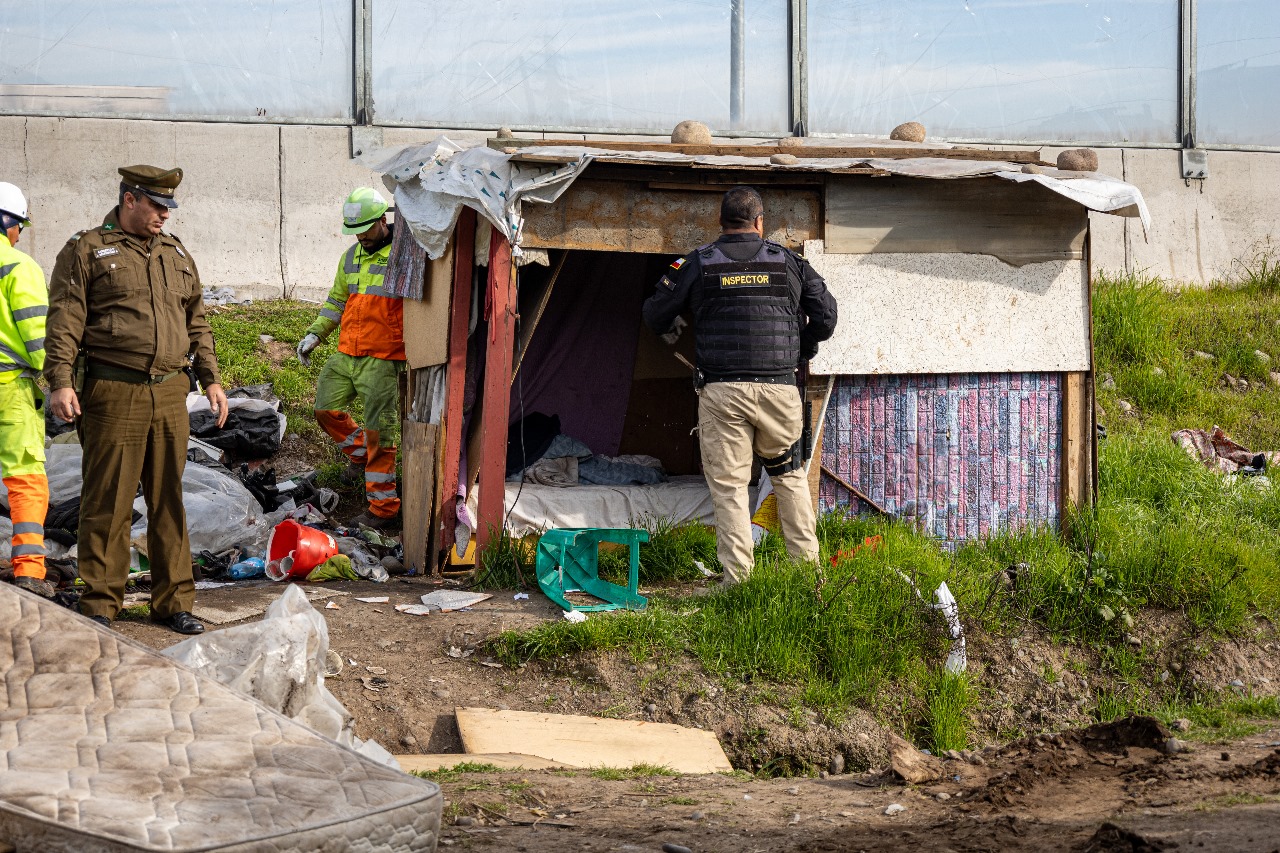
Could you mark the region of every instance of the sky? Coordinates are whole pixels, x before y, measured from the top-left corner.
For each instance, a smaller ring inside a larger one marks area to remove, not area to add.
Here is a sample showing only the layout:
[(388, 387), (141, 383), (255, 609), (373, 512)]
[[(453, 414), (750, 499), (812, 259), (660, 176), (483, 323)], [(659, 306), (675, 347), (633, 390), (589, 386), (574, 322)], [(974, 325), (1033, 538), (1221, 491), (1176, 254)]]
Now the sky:
[[(1176, 141), (1178, 0), (809, 0), (810, 133), (886, 133), (901, 121), (920, 120), (934, 136), (977, 139), (1143, 143)], [(453, 123), (580, 126), (666, 130), (684, 118), (697, 118), (717, 129), (729, 128), (729, 0), (374, 0), (372, 67), (377, 118), (442, 126)], [(170, 111), (181, 114), (337, 118), (349, 116), (351, 100), (351, 0), (43, 0), (0, 8), (0, 83), (168, 86)], [(1199, 0), (1199, 141), (1280, 146), (1280, 3), (1275, 0)], [(746, 128), (771, 134), (788, 132), (787, 0), (744, 0), (746, 12)]]

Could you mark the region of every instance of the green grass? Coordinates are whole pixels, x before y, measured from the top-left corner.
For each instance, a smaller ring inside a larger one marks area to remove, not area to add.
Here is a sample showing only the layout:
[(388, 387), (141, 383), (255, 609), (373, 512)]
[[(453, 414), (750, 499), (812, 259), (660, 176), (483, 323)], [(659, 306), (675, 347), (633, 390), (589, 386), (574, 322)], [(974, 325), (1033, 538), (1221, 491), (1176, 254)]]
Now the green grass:
[(307, 327), (316, 319), (320, 306), (288, 300), (273, 300), (209, 312), (208, 319), (213, 329), (224, 386), (228, 390), (238, 386), (271, 382), (288, 418), (290, 432), (319, 441), (324, 437), (313, 416), (316, 383), (325, 361), (336, 349), (338, 334), (334, 334), (311, 355), (311, 367), (304, 367), (293, 354), (275, 363), (268, 355), (267, 346), (261, 343), (260, 336), (267, 335), (292, 348), (305, 336)]
[(602, 767), (591, 770), (591, 776), (598, 779), (612, 781), (643, 779), (648, 779), (661, 776), (670, 777), (680, 776), (678, 772), (665, 765), (638, 764), (628, 768), (614, 768)]
[[(1280, 395), (1268, 376), (1280, 368), (1280, 276), (1267, 258), (1238, 266), (1240, 280), (1203, 289), (1169, 290), (1161, 280), (1141, 277), (1098, 277), (1094, 292), (1095, 345), (1098, 377), (1110, 373), (1116, 385), (1114, 389), (1099, 388), (1099, 402), (1106, 414), (1102, 421), (1112, 433), (1165, 435), (1180, 428), (1208, 429), (1219, 424), (1240, 443), (1257, 450), (1280, 449)], [(1220, 381), (1224, 373), (1250, 381), (1250, 390), (1243, 393), (1223, 386)], [(1118, 403), (1122, 398), (1136, 407), (1132, 415), (1122, 417)], [(1213, 355), (1210, 361), (1194, 356), (1197, 351)], [(1269, 363), (1254, 355), (1257, 350), (1270, 356)]]
[(432, 770), (415, 771), (411, 774), (440, 784), (458, 781), (465, 774), (488, 773), (498, 773), (504, 771), (500, 768), (489, 763), (461, 762), (451, 767)]

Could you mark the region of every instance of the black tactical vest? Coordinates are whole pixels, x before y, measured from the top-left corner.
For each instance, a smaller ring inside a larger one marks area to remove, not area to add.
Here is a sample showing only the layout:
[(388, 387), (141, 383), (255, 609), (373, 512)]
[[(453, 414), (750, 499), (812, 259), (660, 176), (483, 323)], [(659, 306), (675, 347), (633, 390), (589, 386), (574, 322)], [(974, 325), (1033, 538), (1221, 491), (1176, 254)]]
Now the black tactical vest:
[(703, 273), (692, 295), (696, 332), (696, 349), (699, 368), (711, 377), (731, 375), (758, 376), (783, 375), (795, 370), (799, 361), (800, 333), (799, 295), (789, 285), (785, 250), (776, 244), (762, 240), (759, 251), (747, 261), (735, 261), (726, 254), (718, 242), (697, 249)]

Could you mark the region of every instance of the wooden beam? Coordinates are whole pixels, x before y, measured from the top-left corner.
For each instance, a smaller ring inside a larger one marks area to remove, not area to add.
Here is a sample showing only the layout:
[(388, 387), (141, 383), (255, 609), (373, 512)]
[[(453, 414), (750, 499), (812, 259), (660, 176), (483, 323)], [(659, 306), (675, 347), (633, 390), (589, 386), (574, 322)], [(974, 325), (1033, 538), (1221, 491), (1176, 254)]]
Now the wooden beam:
[(592, 139), (584, 141), (562, 140), (509, 139), (488, 139), (488, 146), (497, 150), (514, 149), (536, 153), (536, 149), (544, 147), (582, 147), (610, 151), (679, 153), (694, 156), (709, 155), (769, 158), (773, 154), (790, 154), (802, 159), (821, 158), (848, 159), (861, 158), (894, 159), (935, 158), (1055, 165), (1040, 160), (1041, 150), (994, 150), (958, 147), (952, 148), (933, 148), (880, 145), (843, 146), (833, 145), (822, 146), (812, 145), (789, 146), (750, 144), (677, 144), (665, 142), (604, 139)]
[(1071, 510), (1082, 508), (1089, 502), (1091, 495), (1091, 420), (1088, 410), (1090, 403), (1087, 385), (1087, 374), (1082, 372), (1063, 373), (1062, 402), (1062, 442), (1060, 510), (1060, 527), (1066, 531)]
[(476, 223), (476, 212), (464, 206), (454, 232), (455, 262), (451, 295), (451, 312), (449, 329), (446, 409), (443, 420), (444, 440), (441, 483), (442, 500), (438, 503), (439, 521), (437, 541), (444, 547), (453, 542), (454, 523), (463, 437), (463, 406), (465, 390), (468, 334), (472, 296), (472, 284)]
[(433, 515), (433, 501), (436, 490), (434, 463), (439, 426), (406, 420), (403, 425), (403, 437), (401, 447), (402, 480), (404, 485), (402, 501), (403, 535), (405, 565), (415, 574), (425, 573), (428, 567), (428, 542)]
[(511, 246), (506, 237), (495, 229), (491, 232), (488, 273), (489, 303), (490, 309), (483, 391), (483, 415), (479, 475), (479, 496), (476, 538), (478, 555), (503, 530), (505, 472), (516, 313), (515, 282), (516, 268), (512, 261)]

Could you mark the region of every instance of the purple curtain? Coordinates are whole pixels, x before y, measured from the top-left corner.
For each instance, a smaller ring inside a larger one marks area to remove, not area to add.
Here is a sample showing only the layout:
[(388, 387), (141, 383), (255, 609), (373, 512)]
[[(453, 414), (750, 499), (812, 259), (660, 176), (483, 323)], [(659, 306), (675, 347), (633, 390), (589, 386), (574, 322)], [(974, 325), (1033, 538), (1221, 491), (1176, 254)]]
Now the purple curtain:
[[(617, 455), (630, 395), (645, 283), (645, 264), (636, 263), (635, 256), (619, 253), (571, 252), (552, 292), (544, 314), (534, 332), (519, 374), (512, 388), (510, 421), (514, 422), (532, 411), (560, 416), (563, 433), (584, 441), (594, 453)], [(531, 310), (521, 318), (530, 323), (533, 318)]]

